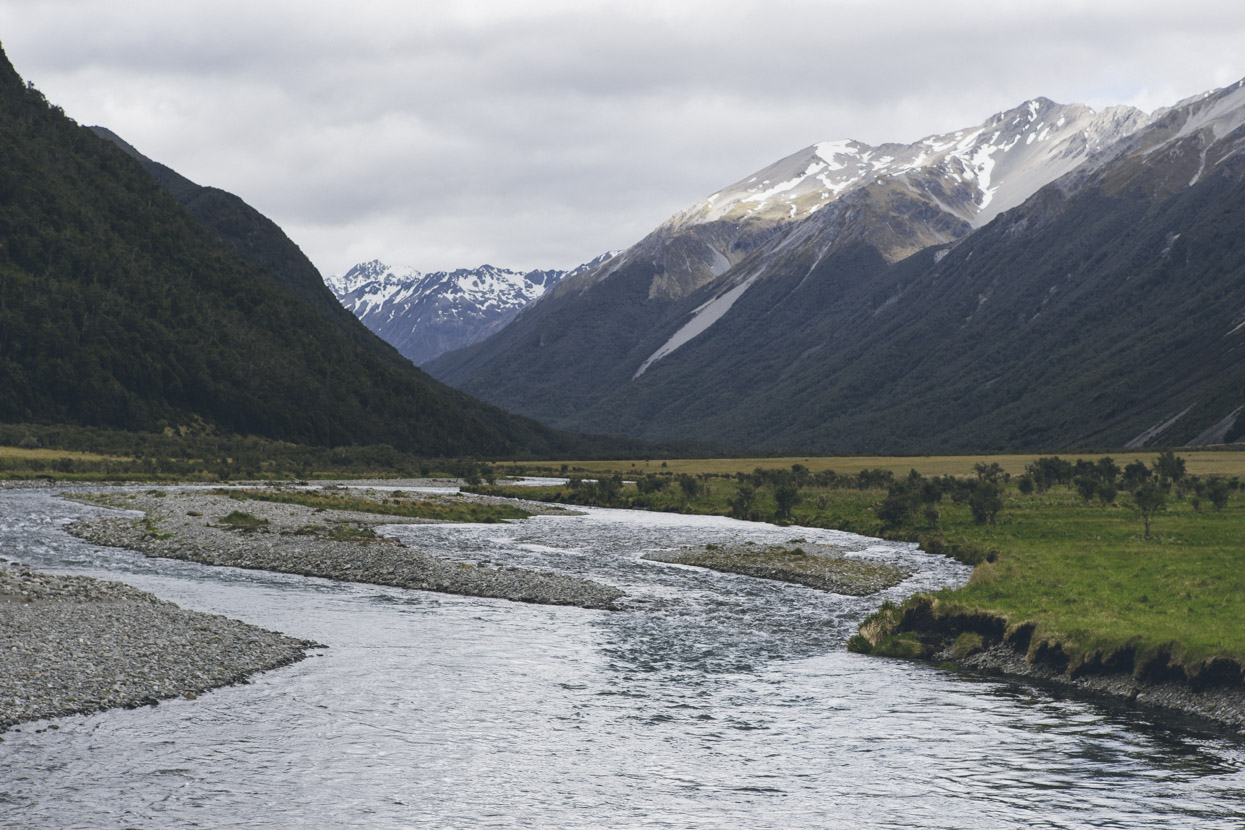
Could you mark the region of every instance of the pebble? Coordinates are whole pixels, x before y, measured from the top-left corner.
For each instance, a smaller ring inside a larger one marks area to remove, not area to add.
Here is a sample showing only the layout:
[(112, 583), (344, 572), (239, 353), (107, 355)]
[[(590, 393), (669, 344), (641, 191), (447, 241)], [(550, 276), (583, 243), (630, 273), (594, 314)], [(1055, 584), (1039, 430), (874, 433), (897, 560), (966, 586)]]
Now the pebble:
[(35, 571), (11, 563), (0, 565), (0, 733), (25, 721), (156, 704), (161, 700), (196, 695), (217, 687), (244, 682), (250, 675), (302, 660), (317, 645), (216, 615), (190, 611), (122, 583), (77, 576), (58, 576)]
[[(346, 511), (315, 509), (300, 505), (235, 499), (205, 491), (180, 491), (157, 496), (150, 493), (127, 494), (122, 498), (111, 497), (110, 505), (146, 512), (146, 519), (112, 518), (78, 521), (68, 527), (69, 532), (97, 544), (128, 548), (153, 557), (165, 557), (216, 565), (273, 571), (355, 582), (542, 604), (613, 610), (624, 592), (596, 581), (545, 571), (456, 561), (414, 550), (393, 539), (378, 537), (344, 541), (327, 538), (331, 526), (344, 524), (361, 529), (377, 526), (420, 522), (400, 517)], [(222, 519), (234, 511), (244, 511), (267, 523), (256, 530), (243, 530), (222, 525)]]

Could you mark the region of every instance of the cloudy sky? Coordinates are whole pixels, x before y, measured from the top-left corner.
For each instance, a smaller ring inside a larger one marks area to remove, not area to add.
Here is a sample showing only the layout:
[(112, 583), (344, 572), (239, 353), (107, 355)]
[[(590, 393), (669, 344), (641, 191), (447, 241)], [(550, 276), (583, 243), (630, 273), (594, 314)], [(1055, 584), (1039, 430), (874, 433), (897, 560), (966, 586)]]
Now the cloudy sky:
[(1123, 102), (1150, 110), (1245, 77), (1245, 4), (1237, 0), (1039, 0), (925, 0), (601, 0), (340, 0), (0, 0), (0, 41), (16, 70), (80, 123), (106, 125), (148, 155), (198, 182), (236, 193), (280, 224), (326, 275), (373, 257), (430, 270), (488, 263), (512, 268), (571, 267), (605, 250), (629, 246), (671, 214), (791, 152), (820, 140), (903, 141), (967, 126), (1037, 95), (1099, 107)]

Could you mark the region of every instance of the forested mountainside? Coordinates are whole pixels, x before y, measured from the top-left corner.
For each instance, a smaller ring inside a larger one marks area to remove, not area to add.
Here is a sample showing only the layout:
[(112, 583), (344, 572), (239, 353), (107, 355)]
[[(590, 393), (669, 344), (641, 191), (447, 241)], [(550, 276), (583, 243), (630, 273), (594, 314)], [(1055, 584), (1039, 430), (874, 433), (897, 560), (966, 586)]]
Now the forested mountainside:
[(298, 250), (277, 228), (234, 197), (192, 185), (174, 174), (159, 180), (127, 153), (71, 120), (19, 77), (7, 59), (0, 57), (0, 372), (0, 421), (101, 426), (144, 431), (184, 425), (316, 445), (389, 444), (408, 452), (439, 456), (577, 452), (599, 446), (481, 403), (424, 375), (342, 310)]
[[(1040, 100), (988, 120), (978, 129), (925, 140), (930, 150), (946, 150), (942, 167), (909, 170), (892, 148), (860, 177), (840, 158), (834, 174), (855, 179), (806, 185), (826, 170), (777, 182), (758, 175), (722, 192), (738, 205), (793, 195), (762, 234), (747, 209), (737, 218), (713, 213), (721, 193), (686, 212), (592, 275), (564, 283), (493, 338), (428, 364), (432, 373), (495, 402), (561, 426), (659, 438), (699, 438), (759, 449), (811, 452), (914, 452), (1199, 443), (1240, 438), (1237, 416), (1245, 402), (1245, 368), (1239, 353), (1245, 332), (1245, 158), (1245, 88), (1239, 83), (1148, 116), (1115, 110), (1107, 120), (1082, 113), (1086, 131), (1063, 136), (1063, 148), (1012, 165), (1008, 180), (1005, 151), (1051, 139), (1044, 111), (1067, 123), (1071, 109)], [(671, 259), (653, 252), (702, 244), (709, 225), (717, 239), (747, 236), (748, 250), (720, 251), (719, 271), (671, 277)], [(943, 197), (969, 180), (953, 148), (971, 161), (990, 160), (992, 170), (978, 163), (974, 189), (956, 203)], [(999, 194), (1006, 193), (1013, 206), (984, 221)]]

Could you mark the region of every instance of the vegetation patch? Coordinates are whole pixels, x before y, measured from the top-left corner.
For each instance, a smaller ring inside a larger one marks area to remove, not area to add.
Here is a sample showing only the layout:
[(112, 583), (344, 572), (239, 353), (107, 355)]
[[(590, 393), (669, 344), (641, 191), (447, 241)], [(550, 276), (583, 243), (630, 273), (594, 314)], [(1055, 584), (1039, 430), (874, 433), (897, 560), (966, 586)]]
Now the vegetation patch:
[(250, 500), (299, 505), (316, 509), (358, 512), (398, 517), (462, 523), (493, 523), (531, 517), (532, 513), (511, 504), (492, 504), (456, 499), (434, 499), (412, 498), (399, 493), (381, 493), (374, 491), (333, 492), (328, 490), (248, 489), (244, 490), (219, 490), (214, 492), (238, 500)]
[(0, 424), (0, 479), (54, 478), (59, 480), (162, 481), (293, 480), (359, 478), (460, 478), (473, 483), (493, 479), (493, 466), (469, 458), (431, 458), (397, 450), (387, 445), (363, 445), (327, 448), (224, 433), (202, 421), (193, 421), (151, 432), (66, 425)]
[(380, 537), (369, 527), (343, 523), (334, 525), (327, 531), (326, 538), (332, 541), (347, 542), (370, 542), (377, 541)]
[(245, 531), (253, 531), (262, 529), (267, 527), (269, 523), (268, 519), (261, 518), (247, 512), (234, 510), (220, 520), (220, 526)]
[(710, 545), (703, 548), (653, 553), (644, 557), (649, 560), (695, 566), (753, 577), (793, 583), (832, 592), (860, 596), (871, 594), (898, 583), (910, 574), (905, 570), (889, 565), (848, 558), (829, 551), (808, 553), (802, 548), (740, 546), (724, 548)]
[(173, 534), (164, 531), (160, 529), (157, 523), (148, 518), (143, 520), (144, 529), (148, 537), (155, 540), (164, 540), (172, 538)]

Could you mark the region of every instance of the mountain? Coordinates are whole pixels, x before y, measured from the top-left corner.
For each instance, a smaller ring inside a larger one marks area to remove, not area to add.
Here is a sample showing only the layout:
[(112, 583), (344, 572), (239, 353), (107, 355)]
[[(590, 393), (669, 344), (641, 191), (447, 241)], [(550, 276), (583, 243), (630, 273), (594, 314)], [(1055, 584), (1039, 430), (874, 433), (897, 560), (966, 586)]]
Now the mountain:
[[(343, 306), (359, 318), (366, 327), (418, 366), (450, 350), (473, 344), (504, 327), (524, 307), (537, 299), (569, 272), (550, 270), (533, 270), (526, 273), (484, 265), (474, 269), (460, 269), (450, 272), (422, 273), (410, 267), (387, 265), (377, 260), (357, 264), (343, 275), (326, 278), (325, 282)], [(577, 273), (609, 259), (607, 254), (569, 273)]]
[(1245, 335), (1245, 249), (1230, 228), (1245, 215), (1241, 154), (1245, 96), (1239, 84), (1148, 115), (1122, 107), (1102, 112), (1035, 99), (975, 127), (905, 145), (817, 144), (719, 192), (677, 215), (602, 268), (562, 283), (493, 338), (427, 364), (432, 374), (500, 404), (562, 426), (660, 438), (696, 437), (755, 449), (812, 452), (909, 452), (1118, 446), (1234, 439), (1245, 392), (1236, 339)]
[(90, 131), (114, 144), (138, 162), (153, 177), (163, 190), (244, 260), (260, 268), (331, 322), (344, 334), (363, 345), (372, 342), (348, 314), (344, 314), (334, 296), (323, 284), (318, 270), (276, 224), (235, 195), (214, 187), (200, 186), (168, 167), (147, 157), (106, 127), (91, 126)]
[[(0, 53), (0, 337), (0, 422), (59, 423), (150, 431), (186, 426), (316, 445), (388, 444), (405, 451), (432, 456), (581, 452), (594, 444), (506, 413), (432, 380), (371, 334), (338, 304), (297, 248), (273, 225), (235, 197), (199, 187), (166, 169), (161, 171), (71, 120), (25, 83)], [(203, 219), (181, 203), (200, 205)]]

